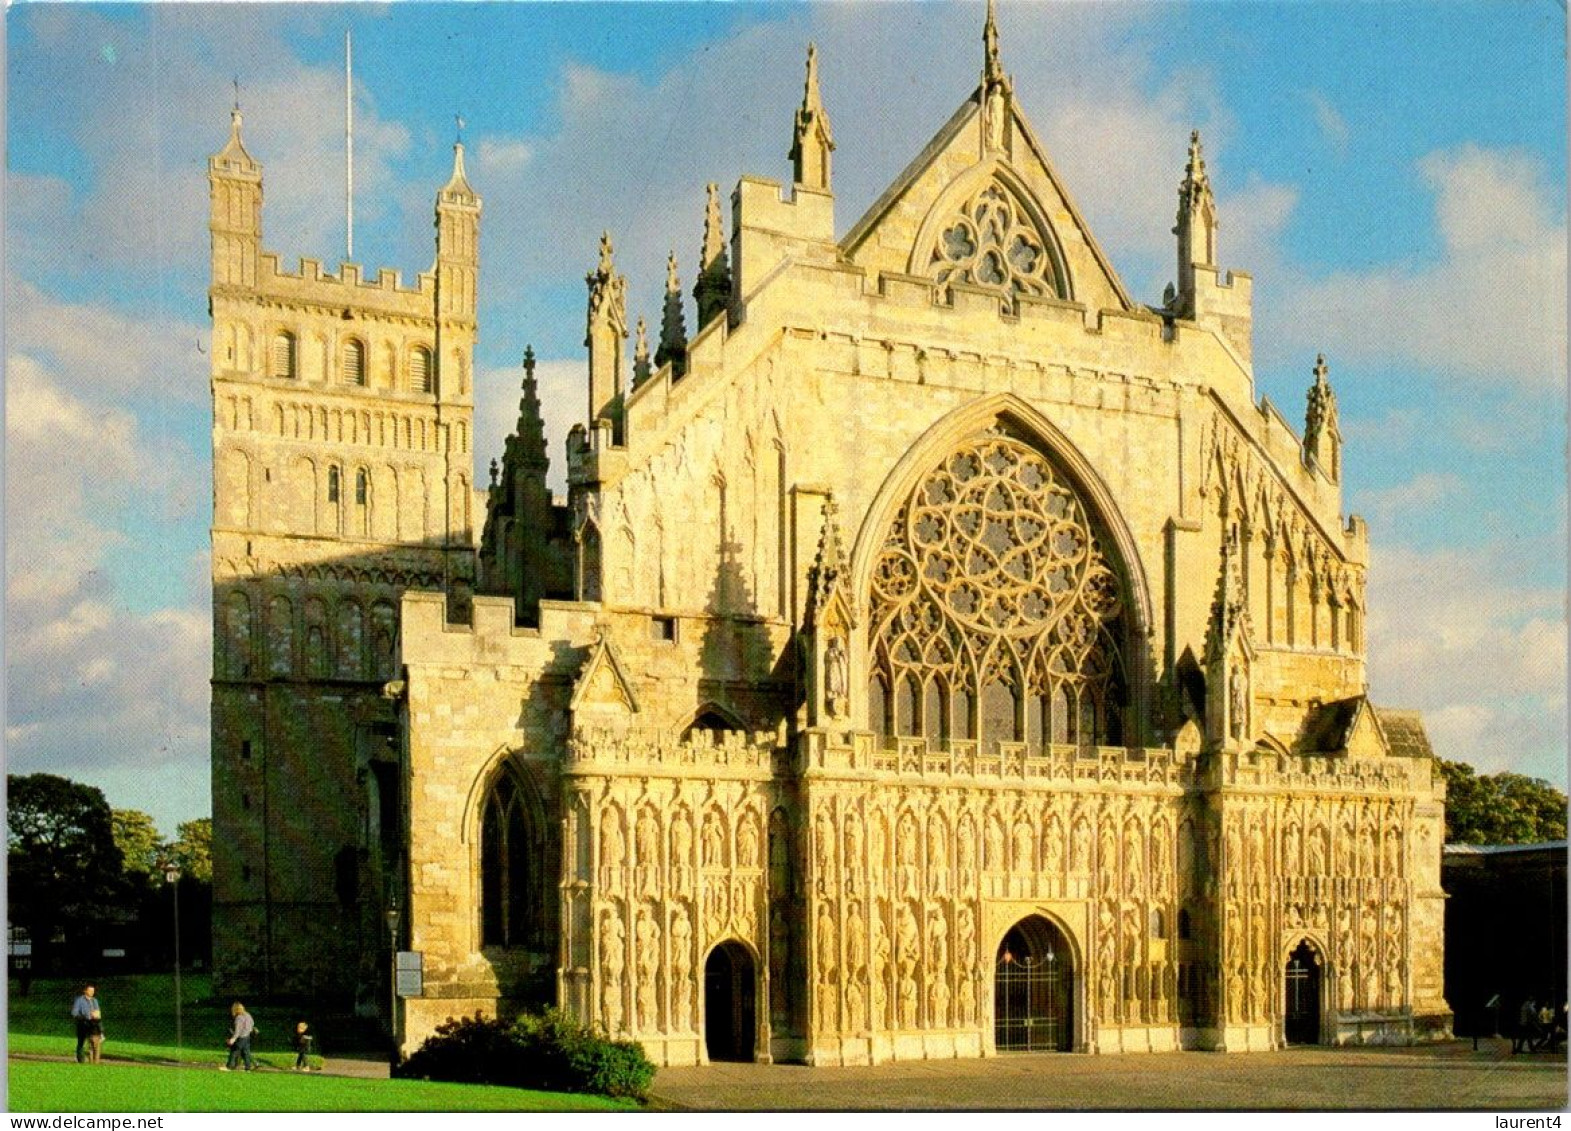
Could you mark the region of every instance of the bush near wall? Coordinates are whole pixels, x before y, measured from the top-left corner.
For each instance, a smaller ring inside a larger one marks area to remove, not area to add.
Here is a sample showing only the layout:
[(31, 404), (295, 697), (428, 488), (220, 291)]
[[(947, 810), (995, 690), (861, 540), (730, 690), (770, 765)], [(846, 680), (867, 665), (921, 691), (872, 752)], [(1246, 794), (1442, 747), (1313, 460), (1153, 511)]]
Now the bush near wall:
[(556, 1009), (541, 1014), (523, 1016), (513, 1023), (478, 1016), (444, 1021), (411, 1057), (394, 1071), (398, 1077), (605, 1095), (643, 1099), (656, 1071), (637, 1042), (613, 1041)]

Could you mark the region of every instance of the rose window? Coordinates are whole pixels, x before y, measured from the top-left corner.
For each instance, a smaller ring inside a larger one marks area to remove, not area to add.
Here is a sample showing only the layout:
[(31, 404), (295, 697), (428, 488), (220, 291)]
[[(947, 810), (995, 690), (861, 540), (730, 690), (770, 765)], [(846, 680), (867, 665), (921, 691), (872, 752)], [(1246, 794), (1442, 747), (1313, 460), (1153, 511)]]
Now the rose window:
[(994, 182), (969, 202), (940, 232), (930, 261), (935, 280), (941, 286), (959, 282), (1000, 290), (1012, 306), (1016, 294), (1067, 297), (1054, 269), (1046, 243), (1015, 198), (1000, 185)]
[(1097, 744), (1119, 741), (1123, 728), (1122, 585), (1079, 493), (1044, 455), (1013, 437), (994, 431), (960, 448), (922, 478), (895, 519), (875, 565), (872, 581), (871, 725), (886, 734), (1030, 742)]

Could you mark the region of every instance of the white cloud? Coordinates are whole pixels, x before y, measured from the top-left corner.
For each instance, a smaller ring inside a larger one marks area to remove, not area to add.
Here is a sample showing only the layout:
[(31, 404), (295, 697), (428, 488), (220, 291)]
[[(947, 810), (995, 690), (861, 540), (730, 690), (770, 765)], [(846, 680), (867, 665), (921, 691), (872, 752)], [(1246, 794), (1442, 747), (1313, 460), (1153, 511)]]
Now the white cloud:
[(521, 169), (533, 159), (534, 153), (533, 147), (527, 142), (516, 138), (488, 137), (481, 140), (476, 150), (476, 169), (479, 176), (491, 171), (512, 172)]
[(60, 301), (25, 280), (12, 278), (8, 283), (6, 332), (8, 352), (42, 361), (72, 389), (102, 404), (130, 404), (151, 394), (158, 399), (198, 403), (207, 400), (207, 327), (188, 321), (133, 315), (106, 305)]
[(1351, 131), (1346, 120), (1323, 91), (1311, 90), (1304, 93), (1312, 109), (1316, 124), (1338, 159), (1345, 159), (1348, 153)]
[(1466, 485), (1458, 475), (1450, 472), (1423, 471), (1405, 482), (1388, 488), (1362, 490), (1353, 496), (1351, 510), (1366, 517), (1375, 528), (1391, 529), (1399, 523), (1401, 516), (1423, 511), (1432, 512), (1443, 503), (1466, 493)]
[(1566, 372), (1567, 231), (1538, 158), (1469, 145), (1428, 154), (1418, 168), (1436, 199), (1436, 221), (1444, 252), (1437, 262), (1385, 264), (1363, 271), (1339, 272), (1320, 279), (1283, 279), (1283, 289), (1293, 300), (1267, 309), (1258, 333), (1278, 346), (1306, 353), (1322, 347), (1355, 365), (1410, 363), (1480, 381), (1562, 390)]
[(1487, 770), (1510, 768), (1565, 783), (1567, 651), (1565, 589), (1520, 582), (1528, 556), (1551, 549), (1547, 540), (1541, 548), (1512, 541), (1469, 551), (1420, 552), (1402, 547), (1377, 547), (1370, 566), (1369, 623), (1371, 693), (1378, 704), (1421, 709), (1438, 755), (1469, 762)]
[[(129, 411), (93, 403), (62, 387), (50, 371), (29, 355), (13, 354), (6, 360), (6, 490), (7, 762), (13, 772), (61, 772), (100, 781), (98, 770), (135, 767), (139, 773), (172, 766), (179, 781), (205, 775), (209, 618), (201, 604), (139, 612), (129, 608), (108, 567), (108, 557), (132, 543), (128, 515), (147, 497), (168, 499), (171, 478), (183, 478), (197, 460), (143, 433)], [(158, 571), (166, 539), (155, 523), (135, 535), (145, 569)], [(169, 812), (171, 819), (183, 819), (206, 809), (204, 805)], [(111, 795), (111, 802), (123, 806), (133, 801)]]

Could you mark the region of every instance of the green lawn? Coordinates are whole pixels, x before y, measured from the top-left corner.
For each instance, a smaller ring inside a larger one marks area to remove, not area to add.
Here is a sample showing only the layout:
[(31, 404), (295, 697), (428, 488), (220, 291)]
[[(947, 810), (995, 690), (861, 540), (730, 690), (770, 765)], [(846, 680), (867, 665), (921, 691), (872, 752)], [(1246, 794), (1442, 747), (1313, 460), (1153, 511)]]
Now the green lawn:
[(371, 1080), (284, 1072), (226, 1073), (198, 1069), (139, 1065), (48, 1063), (13, 1059), (9, 1061), (9, 1109), (13, 1112), (101, 1112), (484, 1111), (559, 1112), (636, 1110), (636, 1104), (596, 1097), (537, 1092), (510, 1088), (400, 1080)]
[[(172, 975), (103, 978), (96, 984), (105, 1019), (104, 1063), (98, 1066), (10, 1059), (9, 1064), (9, 1110), (24, 1112), (334, 1111), (636, 1111), (637, 1104), (598, 1097), (421, 1081), (359, 1079), (287, 1072), (222, 1073), (215, 1070), (225, 1061), (229, 1002), (213, 999), (207, 976), (182, 977), (182, 1043), (176, 1044)], [(39, 979), (24, 998), (11, 981), (7, 1022), (9, 1050), (12, 1054), (73, 1057), (75, 1047), (74, 1026), (68, 1014), (80, 986), (67, 981)], [(252, 1049), (258, 1064), (286, 1070), (295, 1060), (289, 1043), (299, 1008), (251, 1006), (259, 1031)], [(331, 1033), (317, 1042), (331, 1056), (335, 1054)], [(174, 1067), (174, 1060), (196, 1067)]]

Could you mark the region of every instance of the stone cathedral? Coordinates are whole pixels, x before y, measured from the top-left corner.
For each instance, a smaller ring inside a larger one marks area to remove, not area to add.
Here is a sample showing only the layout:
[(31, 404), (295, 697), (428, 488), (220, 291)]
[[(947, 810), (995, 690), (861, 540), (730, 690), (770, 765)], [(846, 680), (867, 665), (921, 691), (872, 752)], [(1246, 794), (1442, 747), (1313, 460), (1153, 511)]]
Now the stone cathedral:
[[(459, 147), (435, 203), (435, 265), (415, 281), (302, 259), (292, 270), (261, 244), (262, 168), (243, 146), (240, 113), (209, 167), (212, 206), (215, 945), (219, 991), (302, 996), (390, 1020), (408, 1051), (447, 1017), (558, 1005), (674, 1065), (736, 1058), (846, 1064), (1040, 1050), (1270, 1049), (1297, 1043), (1402, 1042), (1442, 1035), (1442, 786), (1419, 718), (1366, 700), (1366, 525), (1341, 513), (1342, 439), (1327, 365), (1313, 361), (1302, 433), (1254, 389), (1250, 276), (1219, 268), (1219, 216), (1197, 134), (1178, 180), (1175, 281), (1158, 305), (1131, 298), (1018, 106), (989, 9), (978, 86), (865, 215), (837, 237), (830, 128), (812, 48), (790, 145), (791, 185), (744, 175), (726, 203), (712, 183), (690, 297), (673, 256), (657, 330), (630, 316), (610, 234), (587, 259), (587, 404), (566, 442), (567, 498), (553, 498), (532, 353), (525, 351), (517, 426), (486, 484), (475, 486), (471, 430), (481, 207)], [(419, 954), (419, 993), (389, 990), (395, 950)]]

